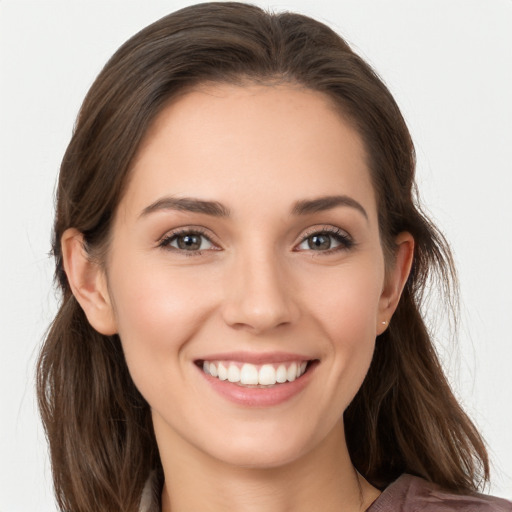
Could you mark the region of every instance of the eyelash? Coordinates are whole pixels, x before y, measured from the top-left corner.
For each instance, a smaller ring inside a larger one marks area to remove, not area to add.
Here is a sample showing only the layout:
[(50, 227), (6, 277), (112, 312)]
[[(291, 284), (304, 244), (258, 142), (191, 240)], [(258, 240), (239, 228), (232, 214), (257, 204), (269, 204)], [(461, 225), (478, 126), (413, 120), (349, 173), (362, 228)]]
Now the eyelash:
[[(301, 245), (313, 236), (317, 236), (326, 235), (334, 239), (339, 245), (335, 247), (324, 250), (315, 251), (311, 249), (308, 251), (313, 253), (317, 252), (322, 255), (326, 255), (345, 250), (349, 250), (354, 247), (355, 243), (351, 237), (344, 230), (330, 226), (325, 226), (320, 229), (316, 228), (312, 229), (304, 234), (296, 247)], [(176, 251), (186, 256), (199, 256), (203, 254), (205, 250), (188, 250), (172, 247), (171, 243), (178, 239), (178, 237), (186, 235), (193, 236), (198, 236), (207, 240), (215, 248), (206, 250), (221, 250), (212, 240), (206, 231), (199, 228), (183, 228), (172, 232), (167, 235), (158, 242), (158, 247), (168, 250)], [(293, 249), (297, 252), (302, 252), (298, 249)]]
[(326, 235), (334, 239), (339, 245), (335, 247), (324, 250), (316, 251), (309, 249), (313, 253), (318, 252), (318, 255), (329, 255), (338, 252), (352, 249), (355, 245), (355, 243), (351, 236), (345, 230), (331, 226), (325, 226), (320, 229), (313, 228), (305, 233), (302, 237), (298, 246), (302, 245), (306, 241), (313, 236), (317, 236)]
[(194, 250), (186, 251), (188, 250), (172, 247), (170, 244), (181, 236), (185, 235), (202, 237), (216, 248), (206, 250), (219, 250), (218, 246), (211, 240), (211, 237), (206, 234), (206, 231), (199, 228), (183, 228), (174, 231), (168, 234), (158, 242), (158, 247), (168, 250), (176, 251), (186, 256), (199, 256), (203, 254), (205, 250)]

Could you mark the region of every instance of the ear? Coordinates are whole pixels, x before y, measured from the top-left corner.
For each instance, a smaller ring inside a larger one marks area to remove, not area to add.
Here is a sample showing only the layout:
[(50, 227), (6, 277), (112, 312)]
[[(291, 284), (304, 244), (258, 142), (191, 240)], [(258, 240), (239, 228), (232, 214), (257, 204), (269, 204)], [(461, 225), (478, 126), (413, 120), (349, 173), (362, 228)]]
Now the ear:
[(73, 294), (81, 306), (91, 326), (100, 333), (106, 335), (111, 335), (117, 332), (115, 317), (108, 290), (105, 272), (98, 263), (93, 261), (86, 252), (82, 233), (71, 227), (65, 231), (61, 238), (61, 246), (64, 269)]
[(379, 306), (378, 323), (376, 327), (377, 335), (381, 334), (385, 331), (398, 304), (404, 287), (411, 269), (414, 255), (414, 239), (410, 233), (406, 232), (401, 232), (395, 239), (395, 257), (391, 267), (392, 268), (388, 268), (384, 287), (380, 299)]

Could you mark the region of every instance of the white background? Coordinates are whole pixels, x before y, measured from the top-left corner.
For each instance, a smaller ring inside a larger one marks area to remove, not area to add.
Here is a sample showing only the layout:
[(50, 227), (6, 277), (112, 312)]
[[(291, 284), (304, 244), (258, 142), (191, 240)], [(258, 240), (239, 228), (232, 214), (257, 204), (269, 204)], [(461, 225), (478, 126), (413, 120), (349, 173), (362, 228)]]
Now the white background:
[[(512, 303), (512, 208), (509, 197), (512, 186), (512, 0), (296, 0), (271, 2), (255, 1), (263, 7), (300, 11), (322, 20), (344, 35), (384, 78), (401, 107), (415, 139), (418, 155), (418, 179), (426, 207), (451, 241), (459, 269), (462, 295), (462, 313), (458, 344), (452, 341), (442, 321), (437, 343), (456, 392), (487, 440), (494, 465), (491, 492), (512, 499), (512, 337), (510, 330)], [(122, 42), (142, 27), (173, 10), (194, 3), (183, 1), (0, 1), (0, 398), (0, 512), (54, 510), (46, 446), (34, 400), (34, 366), (41, 338), (57, 307), (52, 284), (52, 262), (48, 256), (55, 182), (61, 158), (66, 147), (81, 100), (105, 61)], [(443, 307), (434, 308), (433, 319)]]

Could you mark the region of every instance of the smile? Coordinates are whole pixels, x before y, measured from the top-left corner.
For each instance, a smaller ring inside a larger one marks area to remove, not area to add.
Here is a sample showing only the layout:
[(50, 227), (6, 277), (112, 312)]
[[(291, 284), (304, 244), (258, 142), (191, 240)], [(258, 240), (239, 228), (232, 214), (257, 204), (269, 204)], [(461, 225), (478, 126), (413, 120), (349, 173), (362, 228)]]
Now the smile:
[(308, 361), (293, 361), (277, 364), (264, 364), (260, 365), (231, 361), (203, 361), (202, 366), (203, 372), (222, 381), (227, 381), (241, 386), (260, 387), (272, 386), (294, 381), (303, 375), (307, 371)]

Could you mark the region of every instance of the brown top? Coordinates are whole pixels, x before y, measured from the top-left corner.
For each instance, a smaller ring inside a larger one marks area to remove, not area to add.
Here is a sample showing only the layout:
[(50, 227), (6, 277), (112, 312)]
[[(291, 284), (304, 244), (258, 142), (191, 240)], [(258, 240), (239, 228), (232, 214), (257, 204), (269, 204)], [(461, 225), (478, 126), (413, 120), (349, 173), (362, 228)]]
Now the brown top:
[(457, 495), (444, 490), (440, 487), (421, 478), (407, 474), (403, 474), (394, 482), (388, 486), (366, 512), (512, 512), (512, 502), (503, 499), (480, 494), (468, 495)]
[[(388, 486), (366, 512), (512, 512), (512, 502), (499, 498), (479, 494), (469, 495), (456, 495), (443, 490), (437, 485), (420, 478), (408, 474), (404, 474)], [(159, 500), (160, 486), (156, 485), (156, 477), (152, 474), (147, 482), (141, 500), (139, 512), (160, 512)]]

